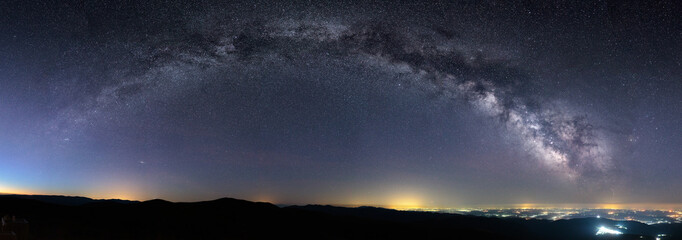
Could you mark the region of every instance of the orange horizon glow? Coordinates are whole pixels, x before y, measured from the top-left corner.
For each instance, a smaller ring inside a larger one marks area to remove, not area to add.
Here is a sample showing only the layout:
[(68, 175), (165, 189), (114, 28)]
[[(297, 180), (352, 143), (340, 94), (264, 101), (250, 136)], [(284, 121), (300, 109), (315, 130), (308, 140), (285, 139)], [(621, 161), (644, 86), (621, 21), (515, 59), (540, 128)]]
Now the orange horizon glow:
[[(656, 210), (669, 211), (682, 209), (682, 203), (574, 203), (576, 204), (564, 203), (553, 204), (549, 203), (526, 203), (504, 204), (473, 205), (448, 207), (440, 206), (431, 206), (424, 204), (424, 200), (415, 195), (406, 194), (404, 195), (395, 195), (385, 201), (378, 202), (362, 201), (355, 201), (347, 203), (338, 202), (334, 203), (325, 203), (331, 205), (349, 207), (371, 206), (399, 210), (440, 209), (529, 209), (562, 208), (568, 209), (575, 208), (604, 209), (609, 209), (618, 210), (622, 209), (637, 210)], [(111, 185), (107, 188), (113, 192), (103, 192), (99, 191), (81, 195), (81, 196), (96, 199), (116, 199), (138, 201), (143, 201), (152, 199), (154, 198), (144, 199), (140, 198), (139, 190), (125, 184), (115, 186)], [(51, 195), (76, 196), (71, 194), (60, 194), (48, 192), (40, 192), (9, 186), (4, 184), (0, 184), (0, 194), (37, 195)], [(244, 199), (256, 202), (268, 202), (274, 204), (283, 204), (276, 201), (275, 196), (265, 195), (261, 195)], [(310, 204), (308, 203), (297, 203), (300, 204)]]
[(22, 190), (17, 188), (11, 187), (1, 184), (0, 185), (0, 193), (7, 194), (12, 194), (31, 195), (36, 195), (32, 192), (27, 190)]

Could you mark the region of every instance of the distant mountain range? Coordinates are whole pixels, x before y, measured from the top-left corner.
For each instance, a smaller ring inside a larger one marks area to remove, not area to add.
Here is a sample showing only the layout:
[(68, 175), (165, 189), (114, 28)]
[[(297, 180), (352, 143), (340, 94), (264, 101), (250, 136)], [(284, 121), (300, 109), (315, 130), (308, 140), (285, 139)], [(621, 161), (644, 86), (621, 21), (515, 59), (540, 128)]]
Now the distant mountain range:
[(111, 201), (112, 202), (116, 202), (124, 204), (135, 203), (139, 203), (139, 201), (135, 201), (115, 199), (93, 199), (85, 197), (72, 196), (50, 195), (30, 195), (8, 194), (0, 194), (0, 197), (11, 197), (23, 199), (28, 199), (37, 200), (42, 202), (62, 205), (71, 206), (77, 206), (86, 204), (90, 203)]
[[(350, 208), (316, 205), (279, 207), (269, 203), (260, 203), (228, 198), (192, 203), (176, 203), (158, 199), (149, 201), (98, 200), (82, 197), (27, 195), (0, 195), (0, 214), (28, 220), (29, 231), (15, 239), (657, 239), (682, 239), (682, 224), (647, 225), (637, 222), (621, 222), (605, 219), (590, 218), (554, 221), (542, 220), (527, 220), (515, 218), (493, 218), (441, 213), (400, 211), (373, 207)], [(599, 226), (614, 226), (618, 224), (627, 224), (628, 230), (619, 235), (595, 235)]]

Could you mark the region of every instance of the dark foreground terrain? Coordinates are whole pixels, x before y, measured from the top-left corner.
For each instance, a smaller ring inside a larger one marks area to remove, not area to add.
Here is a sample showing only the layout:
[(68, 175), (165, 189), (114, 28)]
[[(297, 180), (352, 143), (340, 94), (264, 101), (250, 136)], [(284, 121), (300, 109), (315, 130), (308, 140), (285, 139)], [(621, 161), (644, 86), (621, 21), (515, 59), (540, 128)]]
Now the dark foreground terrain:
[[(312, 205), (281, 208), (268, 203), (261, 203), (225, 198), (212, 201), (189, 203), (174, 203), (162, 200), (154, 200), (143, 202), (112, 200), (95, 200), (79, 197), (0, 195), (0, 213), (6, 219), (0, 239), (222, 239), (656, 239), (657, 234), (666, 233), (661, 239), (682, 239), (682, 224), (648, 225), (635, 222), (617, 222), (606, 219), (591, 218), (556, 221), (490, 218), (448, 214), (398, 211), (372, 207), (348, 208)], [(629, 225), (622, 236), (595, 236), (598, 226), (612, 226), (618, 223)], [(12, 228), (18, 233), (11, 234)]]

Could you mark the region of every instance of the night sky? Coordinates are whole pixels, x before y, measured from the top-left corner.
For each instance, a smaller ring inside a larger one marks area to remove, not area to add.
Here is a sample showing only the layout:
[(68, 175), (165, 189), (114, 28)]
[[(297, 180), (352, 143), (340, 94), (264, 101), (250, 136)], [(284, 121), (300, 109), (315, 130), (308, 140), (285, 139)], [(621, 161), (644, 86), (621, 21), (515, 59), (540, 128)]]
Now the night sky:
[(148, 199), (161, 198), (176, 201), (195, 201), (227, 197), (292, 204), (310, 203), (399, 207), (452, 207), (488, 204), (682, 203), (682, 7), (675, 1), (648, 1), (625, 3), (618, 1), (542, 1), (514, 4), (503, 1), (476, 1), (413, 3), (409, 1), (323, 3), (319, 1), (287, 3), (263, 1), (186, 3), (181, 1), (17, 1), (0, 1), (0, 192), (77, 195), (98, 198)]

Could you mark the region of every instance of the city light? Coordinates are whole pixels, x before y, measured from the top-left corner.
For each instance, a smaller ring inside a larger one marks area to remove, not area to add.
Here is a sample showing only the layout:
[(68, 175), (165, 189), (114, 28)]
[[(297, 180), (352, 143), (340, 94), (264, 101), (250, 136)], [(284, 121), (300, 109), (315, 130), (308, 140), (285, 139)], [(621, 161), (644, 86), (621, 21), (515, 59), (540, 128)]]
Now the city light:
[(601, 226), (598, 228), (598, 232), (597, 230), (596, 235), (604, 235), (608, 234), (613, 235), (618, 235), (622, 234), (622, 232), (615, 230), (607, 228), (603, 226)]
[[(675, 223), (682, 223), (682, 219), (676, 211), (648, 210), (618, 209), (617, 210), (609, 209), (575, 208), (548, 208), (534, 209), (530, 208), (526, 209), (514, 208), (471, 208), (467, 209), (432, 209), (439, 212), (452, 213), (489, 217), (496, 217), (500, 218), (507, 217), (526, 219), (534, 219), (549, 220), (553, 221), (565, 219), (588, 218), (600, 218), (609, 219), (617, 221), (636, 221), (649, 225)], [(624, 229), (629, 229), (625, 223), (619, 223), (613, 228)], [(605, 214), (611, 212), (614, 214)]]

